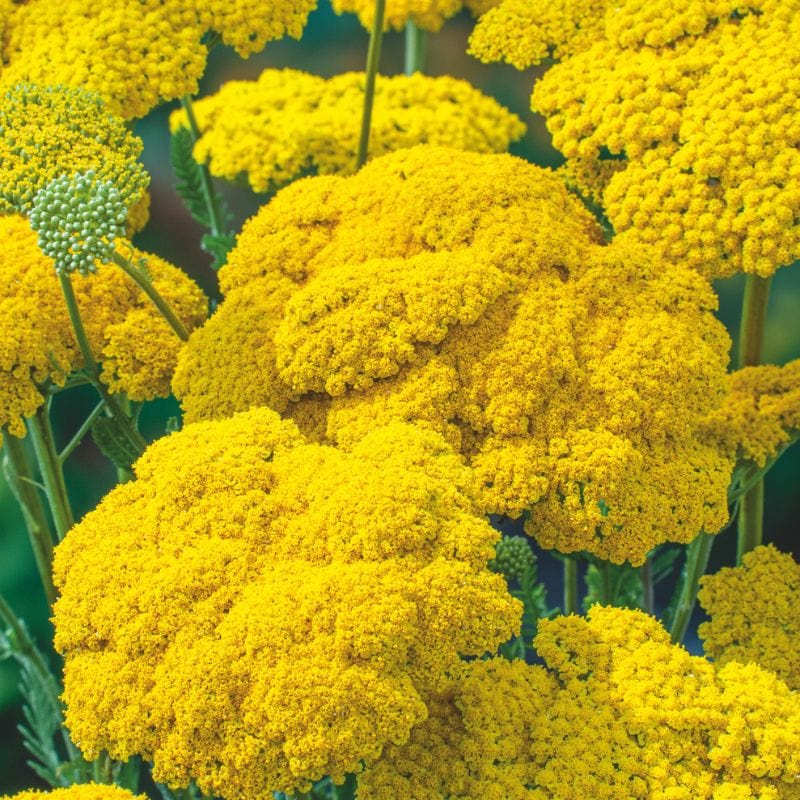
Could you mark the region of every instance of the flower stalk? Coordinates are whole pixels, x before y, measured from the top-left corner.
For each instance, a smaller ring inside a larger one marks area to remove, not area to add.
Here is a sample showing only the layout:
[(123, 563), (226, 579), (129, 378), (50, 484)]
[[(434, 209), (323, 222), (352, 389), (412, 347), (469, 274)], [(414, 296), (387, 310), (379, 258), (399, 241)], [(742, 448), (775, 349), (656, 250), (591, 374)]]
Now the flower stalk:
[(52, 428), (49, 417), (49, 404), (45, 403), (33, 416), (27, 418), (28, 430), (30, 434), (56, 531), (59, 542), (74, 524), (74, 517), (67, 491), (61, 463), (55, 444)]
[(9, 486), (22, 512), (40, 578), (49, 607), (55, 602), (56, 594), (52, 579), (53, 536), (45, 507), (40, 494), (35, 484), (33, 469), (23, 440), (5, 433), (3, 444), (4, 455), (3, 464), (4, 472)]
[(564, 615), (578, 614), (578, 566), (576, 558), (565, 556), (564, 561), (563, 575), (564, 579)]
[(151, 280), (143, 271), (138, 269), (126, 258), (115, 251), (112, 257), (114, 263), (124, 271), (148, 297), (179, 338), (185, 342), (189, 339), (188, 331), (169, 305), (154, 287)]
[[(739, 369), (761, 363), (771, 279), (752, 274), (747, 276), (744, 293), (737, 364)], [(763, 480), (758, 480), (741, 499), (737, 523), (737, 563), (741, 564), (743, 555), (760, 545), (763, 540), (764, 486)]]
[(702, 532), (691, 542), (687, 549), (686, 562), (680, 581), (678, 598), (670, 630), (671, 639), (673, 643), (681, 643), (687, 631), (696, 602), (700, 579), (705, 574), (715, 536)]
[(412, 21), (408, 20), (405, 31), (405, 74), (410, 76), (417, 72), (423, 72), (425, 61), (427, 37), (427, 32)]
[(368, 156), (369, 140), (376, 82), (380, 57), (384, 26), (386, 0), (376, 0), (374, 18), (370, 38), (367, 60), (365, 79), (364, 102), (361, 129), (357, 159), (357, 168), (361, 168), (366, 163)]

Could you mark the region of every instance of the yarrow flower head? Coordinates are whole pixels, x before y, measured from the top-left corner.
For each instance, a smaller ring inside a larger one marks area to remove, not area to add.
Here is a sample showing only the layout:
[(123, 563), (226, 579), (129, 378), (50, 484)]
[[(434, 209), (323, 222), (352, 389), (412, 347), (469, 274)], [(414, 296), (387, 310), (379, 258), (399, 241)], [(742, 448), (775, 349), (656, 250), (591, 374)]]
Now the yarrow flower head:
[[(245, 173), (254, 191), (262, 192), (279, 187), (304, 174), (349, 174), (357, 170), (358, 128), (350, 123), (359, 116), (364, 100), (364, 73), (348, 73), (326, 79), (296, 70), (265, 70), (257, 81), (229, 81), (216, 94), (196, 102), (194, 108), (201, 134), (193, 153), (200, 163), (208, 163), (211, 174), (231, 181)], [(526, 132), (518, 117), (464, 81), (445, 76), (432, 77), (419, 74), (377, 78), (369, 153), (375, 157), (420, 143), (445, 145), (478, 152), (503, 152)], [(173, 130), (187, 123), (184, 111), (176, 111), (170, 120)]]
[[(497, 4), (500, 0), (386, 0), (384, 29), (392, 28), (400, 32), (409, 21), (428, 31), (438, 31), (447, 19), (458, 13), (462, 8), (466, 8), (477, 16)], [(349, 12), (356, 13), (363, 26), (368, 29), (373, 28), (375, 4), (372, 0), (332, 0), (333, 9), (338, 13)]]
[(77, 784), (64, 788), (57, 788), (49, 791), (33, 790), (23, 791), (11, 796), (0, 798), (0, 800), (147, 800), (145, 795), (134, 796), (131, 792), (114, 785), (98, 784)]
[[(0, 232), (5, 250), (0, 265), (0, 427), (17, 436), (25, 436), (24, 417), (32, 415), (45, 401), (41, 388), (50, 384), (63, 385), (72, 372), (83, 368), (82, 355), (71, 333), (71, 326), (52, 258), (43, 254), (27, 221), (19, 215), (0, 215)], [(140, 401), (168, 395), (180, 342), (148, 298), (118, 268), (99, 266), (95, 274), (85, 277), (78, 272), (69, 275), (93, 353), (102, 366), (101, 380), (114, 392), (126, 392), (131, 399)], [(147, 255), (148, 270), (158, 292), (165, 297), (187, 327), (196, 328), (207, 316), (207, 300), (195, 283), (178, 268), (153, 255)], [(134, 250), (135, 259), (144, 255)]]
[(92, 170), (82, 173), (56, 178), (36, 194), (29, 217), (31, 227), (38, 233), (38, 243), (43, 253), (53, 259), (58, 273), (80, 272), (85, 275), (97, 269), (97, 263), (109, 263), (115, 251), (115, 239), (124, 237), (127, 210), (119, 192), (111, 181), (98, 181)]
[(586, 618), (572, 616), (542, 621), (534, 644), (545, 666), (494, 659), (466, 664), (445, 690), (428, 699), (429, 717), (414, 729), (407, 744), (387, 746), (383, 757), (358, 778), (360, 800), (392, 800), (397, 797), (434, 798), (573, 800), (592, 798), (661, 798), (675, 800), (794, 800), (800, 786), (800, 698), (772, 673), (753, 664), (728, 663), (718, 666), (673, 644), (658, 621), (638, 611), (594, 606)]
[(794, 44), (800, 34), (800, 0), (753, 0), (744, 4), (727, 0), (671, 0), (592, 3), (585, 0), (533, 3), (522, 0), (505, 0), (480, 20), (471, 39), (471, 51), (483, 60), (505, 60), (521, 68), (541, 61), (551, 54), (561, 61), (536, 83), (531, 106), (546, 117), (554, 145), (566, 156), (565, 175), (580, 190), (601, 204), (614, 228), (652, 246), (670, 262), (686, 264), (714, 278), (742, 271), (766, 277), (800, 257), (800, 156), (796, 146), (800, 112), (796, 102), (800, 87), (800, 53)]
[(734, 661), (755, 663), (774, 672), (793, 689), (800, 690), (800, 621), (797, 614), (797, 604), (800, 597), (800, 566), (790, 554), (779, 552), (773, 545), (759, 547), (744, 555), (741, 566), (720, 569), (716, 574), (703, 576), (698, 599), (712, 619), (699, 625), (699, 634), (706, 652), (720, 665)]
[(218, 418), (262, 403), (293, 417), (305, 432), (347, 448), (374, 425), (393, 420), (412, 421), (441, 433), (470, 461), (486, 512), (518, 517), (527, 509), (526, 528), (545, 547), (566, 551), (589, 550), (604, 558), (640, 563), (651, 548), (666, 540), (688, 542), (701, 530), (716, 531), (727, 521), (727, 493), (733, 461), (713, 444), (700, 439), (699, 421), (719, 405), (724, 391), (729, 338), (711, 313), (718, 302), (709, 284), (695, 272), (668, 263), (641, 246), (626, 241), (602, 246), (599, 226), (554, 174), (515, 158), (422, 146), (375, 159), (353, 177), (320, 176), (286, 187), (245, 226), (219, 278), (226, 297), (211, 321), (186, 344), (173, 386), (189, 419)]
[[(114, 186), (114, 194), (127, 209), (142, 201), (149, 179), (138, 159), (143, 147), (142, 141), (127, 130), (123, 120), (109, 112), (99, 95), (90, 91), (59, 86), (43, 86), (20, 84), (8, 90), (0, 102), (0, 211), (29, 214), (38, 193), (56, 179), (65, 178), (69, 182), (73, 175), (90, 173), (93, 182)], [(57, 190), (66, 184), (58, 183), (53, 191)]]
[(0, 84), (6, 86), (23, 81), (84, 87), (98, 92), (114, 112), (127, 120), (144, 116), (159, 103), (197, 93), (199, 81), (205, 70), (209, 47), (204, 42), (205, 34), (212, 30), (244, 57), (263, 48), (266, 42), (287, 35), (298, 37), (316, 0), (191, 0), (116, 0), (112, 3), (98, 3), (91, 0), (31, 0), (15, 5), (8, 19), (3, 51), (4, 64)]
[(54, 578), (62, 594), (55, 607), (56, 646), (65, 657), (66, 724), (80, 749), (90, 757), (104, 750), (123, 760), (138, 752), (153, 760), (155, 780), (183, 787), (193, 778), (204, 793), (232, 800), (271, 796), (272, 791), (301, 792), (325, 774), (337, 781), (378, 758), (387, 743), (402, 743), (428, 712), (422, 698), (460, 667), (462, 656), (483, 656), (518, 631), (521, 607), (507, 592), (505, 580), (486, 568), (498, 535), (481, 516), (472, 496), (469, 471), (439, 435), (400, 423), (376, 428), (349, 452), (306, 442), (293, 423), (266, 409), (254, 409), (218, 422), (195, 423), (151, 445), (135, 466), (136, 480), (117, 487), (66, 536), (55, 555)]

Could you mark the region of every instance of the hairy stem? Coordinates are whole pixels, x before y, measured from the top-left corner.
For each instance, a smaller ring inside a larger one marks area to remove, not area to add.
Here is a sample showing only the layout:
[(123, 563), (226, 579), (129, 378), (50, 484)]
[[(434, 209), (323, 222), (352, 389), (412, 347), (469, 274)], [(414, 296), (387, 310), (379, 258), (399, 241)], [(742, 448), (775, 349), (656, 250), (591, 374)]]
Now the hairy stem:
[(373, 104), (374, 104), (375, 87), (378, 70), (383, 33), (386, 0), (376, 0), (373, 26), (371, 31), (366, 68), (364, 102), (357, 160), (357, 168), (361, 168), (367, 162)]
[(7, 629), (10, 644), (15, 655), (24, 659), (36, 670), (45, 685), (52, 687), (52, 701), (60, 708), (59, 690), (57, 683), (39, 650), (29, 636), (25, 627), (2, 596), (0, 594), (0, 619)]
[[(214, 189), (210, 173), (206, 164), (202, 164), (198, 162), (197, 166), (207, 210), (211, 234), (218, 236), (224, 233), (224, 227), (219, 199)], [(187, 118), (192, 139), (197, 142), (201, 136), (194, 112), (192, 101), (190, 95), (185, 95), (180, 101)]]
[(115, 251), (113, 260), (139, 287), (148, 297), (179, 338), (185, 342), (189, 339), (188, 331), (169, 305), (155, 288), (148, 276), (138, 269), (127, 259)]
[(67, 532), (74, 524), (74, 517), (67, 491), (60, 459), (56, 448), (49, 416), (49, 404), (45, 404), (32, 416), (27, 419), (28, 430), (30, 434), (55, 527), (58, 539), (63, 539)]
[(405, 75), (412, 75), (416, 72), (422, 72), (424, 69), (426, 50), (427, 32), (410, 20), (406, 23), (405, 36)]
[[(763, 278), (752, 274), (747, 276), (743, 300), (738, 357), (738, 368), (757, 365), (761, 362), (769, 297), (771, 278)], [(743, 555), (761, 544), (763, 539), (764, 485), (761, 479), (742, 498), (737, 523), (738, 532), (737, 545), (737, 563), (741, 563)]]
[(49, 607), (55, 602), (56, 594), (52, 581), (53, 536), (41, 495), (34, 484), (34, 474), (24, 441), (5, 432), (4, 437), (4, 452), (3, 467), (8, 484), (22, 512), (39, 574)]
[(678, 601), (676, 605), (670, 632), (673, 643), (681, 643), (687, 631), (696, 602), (700, 579), (705, 574), (715, 537), (711, 534), (700, 533), (691, 543), (687, 549), (686, 562), (681, 578)]

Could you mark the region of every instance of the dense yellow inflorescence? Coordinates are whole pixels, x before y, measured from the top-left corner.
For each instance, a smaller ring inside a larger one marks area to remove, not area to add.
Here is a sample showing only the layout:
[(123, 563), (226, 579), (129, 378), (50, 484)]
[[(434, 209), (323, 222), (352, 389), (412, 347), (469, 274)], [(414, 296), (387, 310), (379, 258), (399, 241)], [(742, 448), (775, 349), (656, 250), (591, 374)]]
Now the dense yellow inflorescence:
[[(231, 81), (218, 92), (195, 103), (194, 110), (202, 134), (193, 151), (197, 161), (208, 164), (212, 175), (230, 180), (246, 173), (251, 187), (259, 193), (278, 187), (304, 174), (350, 174), (356, 170), (359, 130), (352, 122), (359, 118), (364, 100), (364, 73), (348, 73), (326, 79), (296, 70), (265, 70), (257, 81)], [(378, 156), (420, 143), (444, 145), (478, 152), (503, 152), (526, 131), (519, 118), (466, 82), (446, 76), (430, 77), (417, 73), (412, 76), (378, 77), (372, 119), (370, 156)], [(173, 130), (187, 122), (184, 112), (176, 110), (171, 119)]]
[(800, 153), (796, 147), (800, 125), (800, 53), (794, 44), (800, 35), (800, 0), (663, 0), (597, 4), (574, 0), (543, 4), (505, 0), (481, 19), (471, 40), (471, 51), (485, 60), (502, 59), (522, 68), (552, 55), (561, 60), (535, 86), (532, 106), (546, 117), (556, 147), (567, 157), (567, 173), (585, 194), (601, 203), (613, 227), (653, 246), (669, 261), (688, 265), (714, 278), (743, 271), (767, 277), (800, 257)]
[(154, 778), (178, 787), (194, 778), (204, 793), (234, 800), (272, 797), (272, 790), (294, 791), (327, 774), (338, 782), (364, 762), (373, 762), (388, 743), (403, 744), (413, 726), (428, 716), (423, 694), (436, 690), (464, 656), (480, 656), (509, 638), (519, 627), (520, 604), (508, 595), (504, 579), (487, 570), (498, 535), (479, 514), (471, 494), (469, 472), (440, 436), (399, 422), (374, 430), (349, 452), (305, 442), (293, 423), (266, 409), (255, 409), (219, 422), (198, 423), (153, 444), (135, 466), (136, 481), (117, 487), (70, 533), (56, 551), (54, 577), (62, 595), (55, 607), (56, 646), (65, 656), (66, 723), (76, 743), (89, 757), (104, 749), (121, 760), (136, 752), (155, 763)]
[[(386, 0), (384, 29), (403, 30), (407, 23), (411, 22), (423, 29), (434, 32), (439, 30), (447, 19), (458, 13), (462, 8), (466, 8), (475, 16), (482, 14), (497, 4), (501, 0)], [(363, 26), (370, 30), (374, 24), (375, 0), (332, 0), (332, 6), (337, 13), (349, 12), (356, 13)]]
[(704, 422), (710, 436), (735, 459), (751, 462), (758, 467), (763, 467), (780, 453), (782, 449), (800, 436), (800, 358), (783, 366), (765, 365), (744, 368), (729, 375), (729, 389), (720, 408), (714, 410)]
[(700, 625), (699, 632), (706, 652), (719, 664), (726, 664), (732, 661), (753, 662), (776, 673), (791, 689), (800, 690), (800, 620), (796, 611), (800, 594), (800, 566), (790, 554), (782, 553), (772, 546), (759, 547), (744, 555), (740, 566), (722, 569), (715, 574), (703, 576), (698, 599), (712, 619)]
[(138, 159), (143, 147), (142, 141), (130, 133), (122, 120), (110, 112), (99, 95), (81, 88), (73, 89), (62, 86), (42, 86), (24, 83), (10, 88), (0, 100), (0, 213), (28, 212), (37, 192), (57, 177), (92, 170), (99, 182), (110, 181), (120, 194), (123, 202), (129, 207), (138, 207), (131, 220), (137, 224), (147, 222), (139, 207), (145, 200), (149, 179)]
[(4, 66), (0, 75), (0, 87), (23, 81), (74, 86), (96, 90), (116, 113), (127, 119), (142, 117), (161, 102), (196, 93), (206, 65), (208, 49), (202, 38), (207, 31), (215, 31), (244, 57), (263, 48), (266, 42), (287, 35), (299, 37), (309, 12), (316, 6), (316, 0), (273, 0), (266, 4), (257, 0), (118, 0), (98, 3), (93, 0), (29, 0), (14, 6), (7, 16), (2, 45)]
[(414, 730), (407, 745), (387, 747), (383, 757), (359, 779), (359, 800), (393, 800), (398, 797), (433, 800), (457, 797), (466, 800), (633, 800), (793, 800), (800, 796), (800, 699), (773, 674), (756, 666), (731, 663), (720, 668), (670, 643), (669, 635), (656, 620), (640, 612), (595, 606), (587, 619), (573, 616), (541, 621), (535, 645), (546, 666), (496, 660), (469, 663), (447, 689), (429, 701), (430, 717)]
[[(3, 257), (0, 261), (0, 426), (18, 437), (25, 434), (23, 418), (34, 414), (44, 401), (42, 390), (48, 383), (63, 385), (71, 373), (83, 367), (81, 354), (72, 334), (68, 313), (52, 260), (40, 252), (35, 235), (24, 218), (14, 215), (0, 215), (0, 234), (3, 244)], [(181, 342), (143, 292), (115, 265), (98, 265), (98, 272), (89, 276), (72, 275), (72, 283), (93, 353), (102, 363), (102, 379), (113, 392), (123, 392), (136, 401), (170, 394), (170, 383)], [(154, 255), (147, 255), (147, 268), (159, 293), (166, 299), (189, 329), (199, 326), (207, 315), (207, 302), (202, 292), (183, 272)], [(145, 255), (134, 250), (136, 258)]]
[(134, 796), (131, 792), (114, 785), (93, 784), (77, 784), (64, 788), (58, 788), (47, 791), (33, 790), (23, 791), (12, 796), (0, 798), (0, 800), (147, 800), (145, 795)]
[(530, 510), (526, 528), (546, 547), (569, 551), (589, 550), (609, 560), (641, 562), (647, 551), (663, 540), (690, 541), (700, 530), (717, 531), (727, 520), (726, 492), (732, 468), (729, 458), (698, 437), (698, 421), (718, 405), (724, 388), (728, 337), (712, 315), (717, 298), (697, 273), (669, 265), (630, 241), (603, 247), (596, 223), (554, 174), (506, 155), (483, 155), (419, 146), (375, 160), (353, 178), (313, 177), (284, 189), (246, 225), (219, 278), (226, 298), (210, 322), (194, 335), (183, 352), (173, 386), (190, 420), (220, 417), (262, 403), (295, 418), (306, 432), (347, 448), (373, 427), (395, 419), (415, 422), (442, 434), (470, 460), (486, 511), (516, 516)]

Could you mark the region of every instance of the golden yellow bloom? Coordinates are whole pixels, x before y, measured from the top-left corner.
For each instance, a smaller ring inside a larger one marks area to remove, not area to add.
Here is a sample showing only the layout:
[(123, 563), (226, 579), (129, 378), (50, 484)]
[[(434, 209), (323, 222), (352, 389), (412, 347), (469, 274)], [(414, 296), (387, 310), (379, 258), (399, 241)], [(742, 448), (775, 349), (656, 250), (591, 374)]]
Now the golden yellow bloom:
[(0, 101), (0, 213), (28, 212), (38, 191), (57, 178), (91, 170), (99, 182), (112, 182), (126, 206), (131, 207), (142, 202), (149, 179), (138, 159), (143, 147), (142, 141), (127, 130), (123, 120), (110, 113), (100, 97), (95, 92), (58, 86), (39, 86), (32, 84), (19, 84), (7, 91)]
[(431, 800), (458, 797), (467, 800), (586, 800), (590, 798), (657, 800), (795, 800), (800, 794), (800, 698), (771, 673), (756, 666), (731, 663), (720, 668), (670, 643), (669, 636), (656, 620), (640, 612), (595, 606), (587, 619), (574, 616), (542, 621), (535, 643), (546, 667), (496, 659), (468, 664), (446, 690), (429, 701), (430, 717), (414, 729), (407, 745), (386, 747), (383, 757), (359, 778), (360, 800), (393, 800), (399, 796)]
[(6, 26), (3, 51), (5, 64), (0, 82), (4, 87), (22, 81), (82, 87), (98, 91), (114, 112), (127, 119), (142, 117), (161, 102), (198, 92), (198, 82), (205, 69), (208, 50), (202, 41), (204, 33), (212, 28), (244, 57), (262, 48), (266, 41), (289, 34), (298, 38), (309, 12), (316, 6), (316, 0), (271, 0), (266, 4), (257, 0), (120, 0), (99, 3), (88, 0), (32, 0), (15, 6)]
[[(359, 130), (357, 122), (363, 105), (364, 73), (348, 73), (326, 79), (297, 70), (265, 70), (257, 81), (230, 81), (216, 94), (196, 102), (194, 108), (202, 134), (194, 149), (195, 159), (208, 164), (212, 174), (232, 181), (245, 172), (253, 189), (260, 193), (287, 183), (302, 174), (350, 174), (356, 170)], [(446, 76), (430, 77), (417, 73), (412, 76), (378, 77), (370, 142), (370, 155), (377, 156), (420, 143), (439, 144), (480, 152), (503, 152), (526, 131), (519, 118), (466, 82)], [(171, 119), (173, 130), (187, 122), (184, 112), (176, 110)]]
[(794, 44), (800, 34), (800, 0), (757, 0), (744, 6), (732, 0), (630, 0), (610, 4), (571, 0), (542, 4), (506, 0), (480, 20), (471, 40), (472, 52), (485, 60), (505, 59), (520, 68), (540, 61), (552, 52), (560, 61), (535, 85), (532, 107), (546, 116), (555, 146), (568, 158), (568, 171), (587, 195), (599, 198), (614, 228), (654, 246), (668, 261), (685, 264), (716, 278), (742, 271), (767, 276), (800, 257), (800, 154), (796, 148), (800, 111), (795, 101), (800, 89), (800, 53)]
[(648, 550), (664, 540), (689, 541), (702, 529), (716, 532), (727, 520), (726, 492), (731, 472), (731, 460), (698, 437), (698, 421), (720, 404), (729, 339), (712, 314), (717, 298), (697, 273), (667, 264), (631, 241), (602, 246), (597, 224), (554, 174), (509, 156), (482, 155), (430, 147), (419, 147), (374, 160), (355, 176), (307, 178), (283, 190), (246, 225), (219, 278), (226, 297), (218, 312), (184, 349), (173, 385), (189, 419), (218, 418), (263, 402), (296, 419), (305, 430), (347, 448), (375, 426), (393, 420), (413, 421), (440, 432), (471, 461), (486, 511), (517, 516), (530, 509), (527, 528), (545, 546), (565, 551), (588, 550), (615, 561), (641, 561)]
[(134, 796), (128, 791), (114, 785), (88, 784), (78, 784), (63, 788), (59, 788), (48, 791), (32, 790), (20, 792), (15, 795), (1, 798), (0, 800), (147, 800), (145, 795)]
[(712, 620), (700, 625), (699, 633), (707, 653), (720, 665), (733, 661), (754, 662), (774, 672), (793, 689), (800, 689), (800, 620), (797, 613), (797, 606), (800, 595), (800, 565), (790, 556), (769, 545), (759, 547), (743, 556), (743, 564), (733, 568), (724, 568), (715, 574), (704, 576), (698, 598)]
[(384, 745), (405, 743), (413, 726), (428, 716), (422, 694), (436, 689), (465, 657), (489, 652), (519, 629), (520, 604), (508, 595), (504, 579), (487, 570), (498, 535), (479, 514), (471, 495), (469, 470), (438, 435), (399, 422), (373, 431), (349, 453), (305, 442), (293, 424), (267, 409), (255, 409), (219, 422), (198, 423), (153, 444), (135, 466), (137, 480), (117, 487), (66, 538), (56, 551), (54, 575), (62, 594), (55, 608), (56, 646), (65, 656), (66, 722), (76, 742), (88, 756), (104, 749), (123, 760), (137, 751), (155, 763), (155, 779), (180, 787), (194, 777), (204, 792), (231, 800), (269, 796), (272, 790), (294, 791), (329, 773), (335, 781), (378, 757)]
[[(462, 8), (466, 8), (477, 16), (496, 5), (501, 0), (386, 0), (384, 29), (393, 28), (401, 31), (409, 21), (424, 29), (431, 31), (438, 31), (447, 19), (458, 13)], [(349, 12), (356, 13), (363, 26), (369, 30), (373, 26), (375, 5), (374, 0), (332, 0), (333, 9), (338, 13)]]
[[(70, 374), (83, 366), (81, 354), (73, 337), (65, 303), (52, 260), (40, 253), (35, 235), (24, 218), (14, 215), (0, 215), (4, 257), (0, 261), (0, 426), (18, 437), (26, 434), (22, 417), (33, 415), (45, 400), (40, 388), (48, 383), (63, 385)], [(103, 366), (101, 378), (113, 392), (126, 392), (133, 401), (169, 395), (169, 384), (181, 342), (149, 300), (117, 266), (100, 264), (96, 273), (85, 278), (74, 274), (71, 278), (92, 350)], [(207, 302), (199, 288), (183, 272), (154, 255), (145, 256), (156, 289), (164, 296), (188, 328), (196, 327), (206, 318)], [(136, 258), (145, 255), (134, 251)]]
[(761, 468), (792, 441), (800, 436), (800, 358), (783, 366), (767, 365), (743, 368), (728, 377), (729, 389), (720, 408), (714, 410), (703, 423), (710, 437), (734, 459), (748, 461)]

